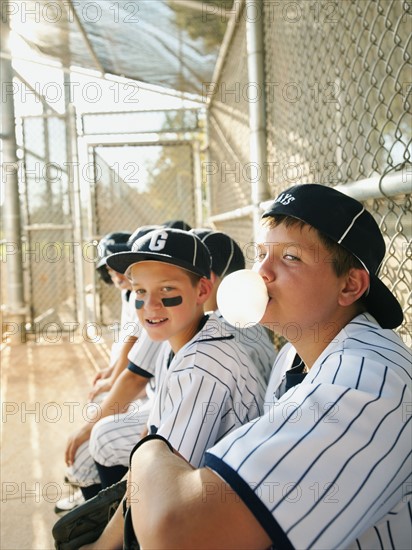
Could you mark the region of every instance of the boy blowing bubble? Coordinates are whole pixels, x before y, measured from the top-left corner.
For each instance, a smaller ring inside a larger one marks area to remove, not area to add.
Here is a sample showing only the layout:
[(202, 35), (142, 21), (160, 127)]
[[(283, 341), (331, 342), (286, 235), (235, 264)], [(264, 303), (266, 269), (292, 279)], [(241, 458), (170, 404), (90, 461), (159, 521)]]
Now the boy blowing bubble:
[(266, 396), (268, 408), (265, 415), (227, 435), (206, 453), (205, 468), (194, 469), (177, 455), (163, 439), (154, 437), (141, 441), (132, 454), (130, 480), (139, 487), (139, 501), (132, 501), (126, 515), (125, 541), (136, 537), (143, 549), (177, 548), (181, 549), (242, 548), (409, 548), (411, 539), (410, 500), (410, 416), (404, 412), (412, 401), (410, 351), (392, 330), (401, 324), (403, 317), (401, 306), (377, 274), (385, 253), (384, 240), (374, 219), (359, 202), (333, 189), (315, 184), (306, 184), (293, 187), (282, 193), (263, 215), (265, 233), (259, 245), (257, 268), (266, 285), (269, 298), (262, 322), (282, 333), (292, 323), (299, 327), (299, 337), (283, 348), (276, 360)]

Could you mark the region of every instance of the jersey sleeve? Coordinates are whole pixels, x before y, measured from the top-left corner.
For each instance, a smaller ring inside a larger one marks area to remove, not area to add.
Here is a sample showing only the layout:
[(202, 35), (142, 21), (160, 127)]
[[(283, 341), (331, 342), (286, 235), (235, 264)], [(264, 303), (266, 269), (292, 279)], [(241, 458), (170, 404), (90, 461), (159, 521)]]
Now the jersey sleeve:
[(148, 379), (148, 380), (152, 378), (154, 375), (144, 370), (137, 365), (132, 362), (129, 361), (127, 368), (130, 372)]
[[(349, 372), (341, 374), (343, 378), (353, 378), (353, 385), (339, 384), (339, 375), (332, 381), (327, 382), (328, 376), (317, 376), (294, 387), (269, 406), (265, 415), (230, 434), (206, 453), (205, 464), (227, 482), (242, 499), (264, 528), (277, 548), (345, 548), (366, 529), (377, 522), (402, 499), (402, 491), (410, 473), (407, 465), (410, 448), (405, 439), (411, 423), (404, 413), (406, 387), (399, 383), (395, 372), (388, 369), (382, 364), (356, 357), (346, 363)], [(368, 378), (366, 392), (361, 377)]]
[(156, 365), (163, 342), (156, 342), (150, 339), (146, 332), (143, 329), (140, 337), (133, 346), (128, 355), (129, 364), (127, 368), (131, 371), (147, 378), (151, 378), (155, 375)]
[(215, 380), (201, 376), (197, 373), (184, 370), (172, 375), (160, 390), (162, 406), (162, 411), (157, 410), (156, 406), (159, 401), (155, 403), (148, 421), (149, 429), (165, 437), (193, 466), (197, 467), (202, 464), (205, 452), (216, 440), (221, 422), (222, 408), (225, 401), (227, 390)]

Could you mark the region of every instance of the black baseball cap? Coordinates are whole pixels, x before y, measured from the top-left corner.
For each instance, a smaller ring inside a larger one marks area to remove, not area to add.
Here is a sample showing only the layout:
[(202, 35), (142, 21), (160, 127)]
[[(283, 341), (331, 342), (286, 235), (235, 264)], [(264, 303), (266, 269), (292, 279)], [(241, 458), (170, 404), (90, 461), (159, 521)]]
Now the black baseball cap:
[(164, 227), (173, 228), (179, 229), (187, 231), (191, 230), (191, 226), (186, 222), (183, 220), (168, 220), (162, 224)]
[(242, 251), (238, 244), (228, 235), (222, 232), (216, 231), (206, 228), (195, 228), (190, 231), (198, 236), (201, 240), (208, 248), (210, 252), (212, 261), (211, 270), (217, 275), (222, 278), (227, 275), (235, 271), (245, 268), (245, 259)]
[(98, 259), (96, 263), (96, 269), (102, 280), (108, 284), (112, 284), (112, 281), (107, 271), (106, 266), (107, 258), (112, 254), (118, 252), (130, 250), (128, 243), (131, 233), (124, 231), (118, 231), (116, 232), (112, 232), (104, 235), (97, 245), (98, 255)]
[(364, 207), (360, 202), (340, 192), (333, 188), (318, 184), (303, 184), (291, 187), (282, 192), (262, 215), (263, 218), (281, 215), (296, 218), (315, 228), (350, 252), (359, 260), (370, 276), (370, 286), (368, 291), (363, 297), (367, 309), (383, 328), (395, 328), (403, 322), (403, 314), (401, 305), (389, 289), (378, 277), (379, 270), (385, 255), (386, 248), (383, 236), (374, 218)]
[(130, 266), (141, 261), (158, 261), (175, 265), (202, 277), (210, 278), (211, 257), (208, 249), (196, 235), (183, 230), (171, 228), (160, 228), (146, 234), (134, 242), (131, 251), (111, 255), (107, 260), (107, 264), (116, 271), (124, 274)]
[(131, 250), (134, 242), (149, 232), (162, 227), (161, 225), (142, 225), (144, 226), (140, 226), (133, 232), (128, 240), (127, 245), (128, 243), (128, 249)]
[(130, 237), (128, 241), (128, 246), (131, 251), (133, 243), (138, 239), (143, 236), (150, 231), (164, 227), (174, 228), (189, 231), (191, 228), (185, 221), (181, 220), (170, 220), (162, 224), (144, 225), (137, 228)]

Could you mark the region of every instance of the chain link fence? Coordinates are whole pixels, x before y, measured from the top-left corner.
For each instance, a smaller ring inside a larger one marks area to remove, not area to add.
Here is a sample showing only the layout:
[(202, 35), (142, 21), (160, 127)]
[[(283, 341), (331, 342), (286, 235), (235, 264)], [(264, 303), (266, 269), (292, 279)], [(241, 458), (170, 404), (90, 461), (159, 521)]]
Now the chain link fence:
[[(172, 144), (138, 145), (123, 145), (115, 147), (105, 146), (95, 147), (93, 156), (94, 160), (95, 180), (93, 192), (93, 214), (95, 238), (99, 239), (107, 233), (114, 231), (133, 231), (143, 225), (160, 224), (173, 219), (182, 219), (192, 226), (196, 225), (196, 214), (194, 189), (193, 151), (191, 143), (176, 142)], [(99, 320), (104, 324), (112, 324), (114, 319), (118, 319), (120, 303), (118, 290), (103, 283), (98, 284), (99, 305)]]
[[(70, 157), (67, 140), (68, 117), (64, 116), (45, 115), (22, 118), (22, 137), (23, 155), (21, 175), (21, 196), (23, 207), (23, 261), (26, 301), (29, 305), (29, 322), (33, 332), (50, 332), (73, 331), (79, 320), (78, 315), (81, 299), (85, 297), (86, 316), (84, 320), (111, 325), (120, 318), (120, 306), (119, 291), (97, 280), (94, 263), (97, 253), (93, 246), (106, 233), (122, 230), (133, 232), (140, 225), (157, 224), (174, 219), (181, 219), (193, 226), (197, 225), (198, 209), (196, 195), (195, 158), (193, 140), (199, 133), (198, 113), (193, 110), (177, 111), (160, 111), (153, 117), (151, 126), (148, 113), (136, 113), (128, 119), (144, 132), (166, 133), (164, 142), (158, 139), (154, 144), (114, 140), (114, 145), (94, 145), (89, 147), (90, 162), (84, 162), (87, 156), (85, 150), (78, 168), (76, 159)], [(81, 129), (101, 138), (100, 131), (104, 131), (106, 138), (119, 133), (124, 124), (124, 114), (99, 113), (83, 117)], [(77, 167), (79, 172), (82, 202), (80, 206), (82, 222), (74, 213), (74, 190), (75, 174)], [(76, 278), (77, 262), (81, 259), (83, 264)], [(175, 132), (187, 129), (184, 139)], [(75, 233), (76, 222), (82, 225), (80, 232)], [(75, 246), (80, 247), (81, 254), (76, 256)]]
[[(204, 165), (203, 171), (209, 182), (210, 206), (210, 215), (213, 216), (246, 207), (251, 204), (251, 181), (247, 167), (250, 156), (249, 147), (249, 103), (247, 97), (248, 76), (247, 72), (246, 19), (241, 17), (234, 31), (228, 54), (224, 61), (219, 80), (205, 87), (205, 91), (212, 101), (209, 110), (209, 158)], [(214, 224), (216, 228), (229, 234), (241, 245), (253, 241), (253, 225), (251, 216), (247, 214), (237, 219), (228, 219)]]
[[(206, 215), (212, 219), (215, 227), (230, 234), (245, 250), (254, 237), (251, 190), (254, 174), (250, 165), (250, 105), (264, 93), (266, 106), (266, 160), (268, 193), (273, 197), (283, 189), (296, 183), (311, 182), (352, 187), (362, 181), (377, 177), (384, 190), (385, 178), (397, 174), (400, 182), (411, 175), (411, 151), (410, 112), (412, 84), (410, 53), (411, 4), (402, 0), (295, 1), (283, 2), (264, 0), (252, 14), (244, 1), (236, 2), (238, 17), (233, 23), (215, 81), (204, 84), (204, 95), (210, 99), (207, 118), (208, 146), (200, 177), (207, 197)], [(100, 113), (82, 116), (81, 129), (85, 136), (95, 140), (89, 149), (94, 175), (87, 183), (90, 187), (89, 204), (82, 204), (85, 226), (90, 228), (85, 238), (92, 241), (113, 230), (134, 230), (139, 225), (158, 223), (171, 219), (183, 219), (192, 225), (197, 225), (199, 208), (193, 143), (201, 131), (198, 112), (189, 109), (166, 113)], [(24, 171), (25, 239), (24, 260), (32, 322), (76, 320), (75, 265), (69, 243), (73, 243), (73, 202), (70, 171), (65, 166), (67, 151), (65, 120), (57, 116), (29, 117), (24, 120)], [(362, 198), (381, 226), (387, 245), (387, 256), (381, 270), (384, 280), (394, 291), (404, 306), (406, 321), (399, 331), (406, 335), (412, 323), (411, 286), (411, 211), (410, 194), (403, 191), (386, 198), (380, 194)], [(264, 47), (264, 81), (261, 87), (248, 81), (247, 24), (258, 16), (262, 20)], [(100, 321), (110, 324), (118, 314), (118, 293), (100, 285)], [(144, 136), (152, 132), (158, 139), (134, 141), (119, 133)], [(113, 136), (112, 143), (98, 141), (103, 134)]]
[[(263, 2), (251, 12), (241, 3), (237, 23), (218, 77), (208, 89), (210, 97), (208, 179), (211, 190), (211, 215), (217, 228), (229, 232), (244, 248), (253, 239), (250, 189), (251, 176), (248, 172), (249, 144), (248, 106), (260, 94), (265, 94), (266, 109), (267, 185), (271, 197), (293, 184), (316, 182), (331, 186), (351, 184), (370, 178), (378, 178), (380, 187), (388, 175), (397, 174), (403, 189), (411, 174), (411, 109), (412, 75), (410, 42), (412, 25), (411, 4), (400, 0), (379, 0), (315, 1), (299, 0), (295, 2)], [(375, 216), (383, 232), (387, 246), (387, 254), (381, 273), (384, 280), (403, 304), (406, 319), (399, 331), (409, 342), (412, 317), (411, 290), (411, 196), (402, 192), (386, 198), (370, 197), (365, 203)], [(264, 46), (264, 82), (261, 89), (252, 88), (247, 76), (246, 22), (260, 17), (263, 22)]]
[(24, 148), (22, 193), (23, 205), (23, 242), (22, 253), (25, 278), (26, 299), (30, 306), (29, 320), (33, 331), (46, 330), (54, 331), (73, 330), (73, 323), (77, 323), (75, 286), (74, 243), (72, 220), (72, 183), (70, 166), (67, 160), (66, 131), (65, 119), (55, 116), (25, 117), (22, 122)]
[(410, 54), (411, 6), (400, 0), (391, 1), (362, 0), (339, 2), (295, 2), (295, 11), (265, 12), (265, 71), (266, 75), (269, 182), (272, 193), (295, 182), (319, 182), (332, 185), (355, 181), (385, 172), (410, 159), (410, 112), (412, 88)]

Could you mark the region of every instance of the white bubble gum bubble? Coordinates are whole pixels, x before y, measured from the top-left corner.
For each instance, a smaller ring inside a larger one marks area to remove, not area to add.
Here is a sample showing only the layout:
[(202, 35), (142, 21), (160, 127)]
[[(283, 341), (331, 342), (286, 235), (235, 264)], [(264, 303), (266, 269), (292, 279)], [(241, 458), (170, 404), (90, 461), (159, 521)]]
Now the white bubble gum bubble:
[(234, 326), (244, 327), (259, 323), (263, 316), (268, 302), (268, 296), (266, 286), (261, 276), (257, 273), (248, 269), (244, 269), (232, 273), (224, 278), (219, 287), (217, 293), (217, 302), (219, 310), (227, 322)]

